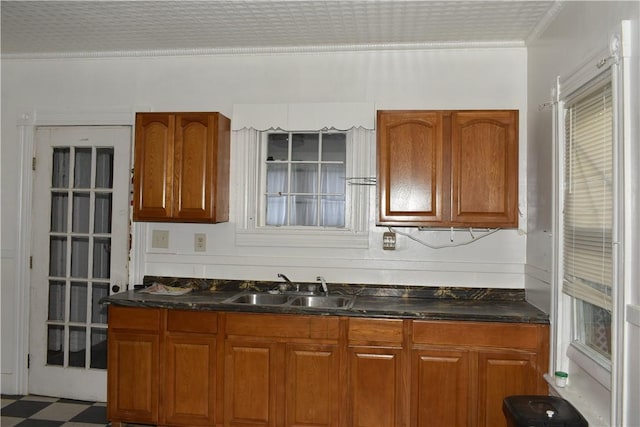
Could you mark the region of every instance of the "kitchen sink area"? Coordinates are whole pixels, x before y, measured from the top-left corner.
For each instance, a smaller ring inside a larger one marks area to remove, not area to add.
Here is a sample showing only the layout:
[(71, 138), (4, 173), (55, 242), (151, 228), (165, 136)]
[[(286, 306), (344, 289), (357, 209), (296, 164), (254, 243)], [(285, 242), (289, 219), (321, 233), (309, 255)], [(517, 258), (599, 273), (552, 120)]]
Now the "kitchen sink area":
[(348, 309), (352, 307), (356, 296), (305, 295), (289, 294), (279, 294), (248, 292), (241, 292), (221, 302), (224, 304), (247, 305), (256, 306), (286, 306), (325, 309)]

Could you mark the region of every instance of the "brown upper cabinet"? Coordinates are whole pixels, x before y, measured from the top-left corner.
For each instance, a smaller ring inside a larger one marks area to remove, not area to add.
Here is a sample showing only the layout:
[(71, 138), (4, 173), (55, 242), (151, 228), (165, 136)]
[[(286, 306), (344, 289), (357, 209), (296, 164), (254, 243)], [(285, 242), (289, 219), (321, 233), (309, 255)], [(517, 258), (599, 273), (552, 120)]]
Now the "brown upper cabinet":
[(214, 112), (195, 113), (137, 113), (136, 118), (133, 221), (192, 222), (204, 222), (211, 223), (228, 221), (229, 197), (230, 127), (230, 120), (221, 114)]
[(518, 110), (422, 111), (388, 111), (377, 111), (377, 139), (378, 225), (405, 226), (514, 228), (518, 226)]

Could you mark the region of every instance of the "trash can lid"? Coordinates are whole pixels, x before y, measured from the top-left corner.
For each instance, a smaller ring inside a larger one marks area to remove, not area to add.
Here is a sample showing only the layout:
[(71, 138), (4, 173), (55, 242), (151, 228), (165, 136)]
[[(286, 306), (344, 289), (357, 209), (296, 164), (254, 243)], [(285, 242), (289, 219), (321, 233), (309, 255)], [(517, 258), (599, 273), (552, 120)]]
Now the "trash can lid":
[(588, 423), (580, 413), (567, 401), (561, 398), (555, 396), (533, 395), (507, 396), (503, 401), (503, 411), (507, 417), (511, 418), (516, 426), (547, 427), (588, 427)]

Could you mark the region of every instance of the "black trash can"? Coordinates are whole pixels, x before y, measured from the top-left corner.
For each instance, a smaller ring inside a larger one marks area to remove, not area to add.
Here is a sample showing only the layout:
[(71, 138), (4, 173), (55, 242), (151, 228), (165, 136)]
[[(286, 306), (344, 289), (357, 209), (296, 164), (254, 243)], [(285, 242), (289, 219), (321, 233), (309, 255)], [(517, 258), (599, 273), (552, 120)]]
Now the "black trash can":
[(553, 396), (533, 395), (519, 395), (506, 397), (503, 401), (503, 409), (507, 422), (507, 427), (588, 427), (588, 423), (580, 413), (567, 401), (561, 398)]

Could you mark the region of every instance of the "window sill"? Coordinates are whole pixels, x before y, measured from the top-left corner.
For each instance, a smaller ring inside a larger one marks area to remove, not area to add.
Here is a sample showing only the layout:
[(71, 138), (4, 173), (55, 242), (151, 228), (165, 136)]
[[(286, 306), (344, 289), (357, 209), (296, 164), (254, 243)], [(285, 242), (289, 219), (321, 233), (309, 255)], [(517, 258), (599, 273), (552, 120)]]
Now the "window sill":
[(577, 388), (569, 383), (564, 387), (557, 387), (555, 384), (555, 378), (549, 374), (545, 374), (544, 377), (548, 384), (549, 385), (550, 395), (561, 397), (571, 403), (582, 415), (587, 420), (589, 427), (610, 427), (610, 422), (600, 414), (596, 413), (587, 398), (588, 394), (581, 388)]
[(366, 249), (369, 247), (369, 237), (368, 233), (358, 233), (348, 230), (341, 231), (313, 230), (294, 230), (278, 229), (268, 230), (236, 230), (236, 246), (256, 246), (263, 247), (267, 246), (278, 247), (300, 247), (323, 248)]

